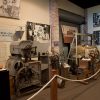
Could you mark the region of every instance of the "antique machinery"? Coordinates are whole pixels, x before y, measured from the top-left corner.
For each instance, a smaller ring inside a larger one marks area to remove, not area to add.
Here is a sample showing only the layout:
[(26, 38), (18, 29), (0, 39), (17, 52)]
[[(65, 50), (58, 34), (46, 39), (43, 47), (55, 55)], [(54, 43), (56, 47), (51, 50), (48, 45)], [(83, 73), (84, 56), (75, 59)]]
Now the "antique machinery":
[(79, 68), (83, 69), (87, 69), (88, 71), (89, 74), (91, 70), (92, 73), (90, 74), (94, 74), (96, 67), (97, 69), (97, 64), (99, 61), (99, 52), (97, 46), (96, 48), (95, 39), (96, 41), (95, 36), (94, 34), (89, 34), (75, 33), (75, 35), (72, 42), (70, 50), (68, 56), (69, 64), (71, 64), (71, 68), (70, 71), (72, 71), (72, 74), (77, 74), (82, 72), (78, 70), (80, 69)]
[(16, 94), (19, 95), (20, 95), (21, 91), (33, 85), (40, 85), (41, 83), (41, 62), (39, 61), (35, 61), (31, 60), (31, 56), (35, 55), (36, 53), (36, 47), (31, 46), (33, 45), (33, 42), (28, 40), (24, 40), (22, 41), (15, 41), (12, 43), (11, 43), (10, 47), (10, 51), (11, 55), (7, 61), (5, 68), (9, 70), (10, 77), (11, 76), (13, 76), (15, 81), (15, 86)]

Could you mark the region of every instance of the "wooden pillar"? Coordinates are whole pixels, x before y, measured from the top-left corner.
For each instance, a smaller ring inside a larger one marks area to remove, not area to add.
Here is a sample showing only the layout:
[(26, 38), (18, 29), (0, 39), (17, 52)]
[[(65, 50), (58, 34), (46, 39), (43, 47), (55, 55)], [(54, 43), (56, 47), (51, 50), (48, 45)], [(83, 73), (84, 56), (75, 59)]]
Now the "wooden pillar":
[[(51, 97), (51, 100), (57, 100), (57, 78), (55, 78), (51, 83), (50, 93)], [(56, 69), (52, 69), (51, 71), (52, 77), (57, 74), (57, 70)]]

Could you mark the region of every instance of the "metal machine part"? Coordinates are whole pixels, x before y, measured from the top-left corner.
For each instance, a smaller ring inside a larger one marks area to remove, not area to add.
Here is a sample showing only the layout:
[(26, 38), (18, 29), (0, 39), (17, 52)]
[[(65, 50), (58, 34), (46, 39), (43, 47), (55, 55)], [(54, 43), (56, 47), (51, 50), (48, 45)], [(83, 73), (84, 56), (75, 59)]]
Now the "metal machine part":
[(24, 41), (26, 40), (22, 41), (15, 41), (12, 43), (11, 43), (10, 47), (10, 51), (11, 55), (7, 61), (6, 64), (6, 66), (5, 66), (8, 71), (9, 69), (9, 72), (10, 76), (14, 76), (15, 78), (15, 90), (17, 91), (15, 91), (17, 95), (19, 95), (21, 91), (21, 89), (27, 88), (33, 85), (40, 85), (41, 83), (41, 62), (39, 61), (32, 61), (31, 59), (31, 55), (35, 55), (36, 53), (36, 47), (37, 46), (33, 47), (33, 42), (29, 40)]
[(23, 50), (26, 49), (30, 49), (30, 52), (32, 47), (33, 42), (28, 40), (26, 41), (15, 41), (11, 43), (10, 48), (10, 53), (13, 55), (19, 55), (23, 56)]
[(33, 85), (37, 85), (37, 86), (41, 85), (41, 63), (38, 61), (34, 62), (30, 62), (26, 63), (24, 67), (20, 68), (15, 77), (16, 83), (15, 81), (16, 89), (16, 94), (19, 95), (20, 95), (21, 91), (22, 90), (29, 87)]
[(9, 69), (9, 75), (14, 76), (16, 76), (17, 71), (24, 66), (24, 64), (22, 60), (21, 59), (21, 58), (15, 56), (14, 58), (14, 56), (10, 56), (8, 60), (7, 61), (5, 66), (8, 71)]

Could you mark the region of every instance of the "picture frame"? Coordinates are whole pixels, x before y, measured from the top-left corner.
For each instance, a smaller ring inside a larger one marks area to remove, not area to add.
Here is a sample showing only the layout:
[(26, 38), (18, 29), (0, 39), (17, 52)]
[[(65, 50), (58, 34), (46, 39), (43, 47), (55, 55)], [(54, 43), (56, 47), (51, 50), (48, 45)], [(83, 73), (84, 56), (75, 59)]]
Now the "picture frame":
[(20, 0), (0, 0), (0, 17), (5, 17), (10, 18), (19, 19), (19, 15), (20, 5)]
[(93, 33), (95, 36), (95, 43), (96, 45), (100, 45), (100, 30), (96, 30), (98, 31), (93, 31)]
[(31, 22), (27, 22), (27, 40), (31, 40), (34, 41), (34, 40), (42, 43), (47, 42), (50, 40), (50, 25), (38, 23)]
[(100, 25), (100, 13), (93, 13), (93, 27), (99, 27)]
[(74, 35), (74, 34), (78, 32), (78, 28), (73, 26), (61, 25), (62, 32), (63, 40), (64, 43), (71, 43), (73, 41)]

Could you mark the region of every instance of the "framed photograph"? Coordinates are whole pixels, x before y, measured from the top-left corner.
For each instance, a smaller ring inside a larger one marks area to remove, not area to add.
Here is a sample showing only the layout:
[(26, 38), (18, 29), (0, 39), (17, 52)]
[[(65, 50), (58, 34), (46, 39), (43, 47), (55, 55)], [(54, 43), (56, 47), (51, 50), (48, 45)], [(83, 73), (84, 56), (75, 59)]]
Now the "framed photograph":
[(37, 23), (29, 22), (27, 22), (27, 40), (33, 40), (31, 41), (35, 40), (38, 41), (42, 43), (43, 42), (48, 42), (50, 39), (50, 25)]
[(99, 27), (100, 25), (100, 13), (93, 13), (93, 27)]
[(100, 31), (98, 30), (99, 31), (94, 31), (93, 33), (95, 36), (95, 43), (96, 45), (100, 45)]
[(19, 14), (20, 4), (20, 0), (0, 0), (0, 16), (4, 17), (13, 18), (19, 19)]

